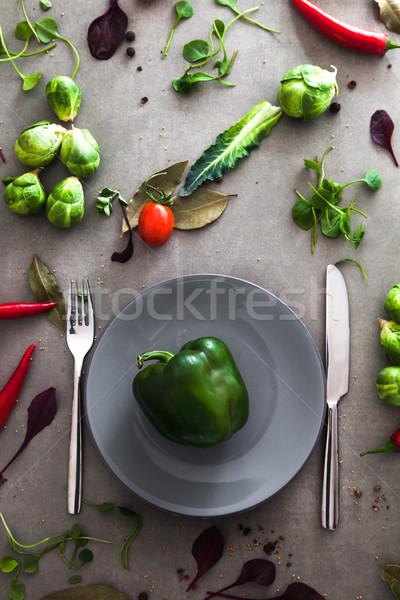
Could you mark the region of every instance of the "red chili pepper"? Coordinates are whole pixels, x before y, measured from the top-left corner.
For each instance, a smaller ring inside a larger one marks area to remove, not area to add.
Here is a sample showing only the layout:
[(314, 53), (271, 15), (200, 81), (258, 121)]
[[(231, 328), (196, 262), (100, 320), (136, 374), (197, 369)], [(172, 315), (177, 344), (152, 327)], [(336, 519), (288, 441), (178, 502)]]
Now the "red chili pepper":
[(21, 318), (27, 316), (36, 315), (51, 309), (58, 303), (56, 302), (52, 302), (50, 303), (12, 303), (0, 304), (0, 319), (6, 319)]
[(400, 427), (392, 434), (387, 442), (383, 446), (370, 450), (361, 453), (361, 456), (368, 454), (386, 452), (400, 452)]
[(27, 348), (19, 364), (4, 387), (0, 392), (0, 428), (3, 426), (14, 405), (17, 400), (29, 367), (31, 356), (36, 346), (37, 345), (33, 344)]
[(376, 55), (384, 55), (387, 50), (400, 47), (400, 45), (390, 40), (387, 33), (364, 30), (346, 23), (330, 15), (308, 0), (292, 0), (292, 3), (301, 14), (318, 30), (331, 40), (344, 47), (351, 50), (362, 53)]

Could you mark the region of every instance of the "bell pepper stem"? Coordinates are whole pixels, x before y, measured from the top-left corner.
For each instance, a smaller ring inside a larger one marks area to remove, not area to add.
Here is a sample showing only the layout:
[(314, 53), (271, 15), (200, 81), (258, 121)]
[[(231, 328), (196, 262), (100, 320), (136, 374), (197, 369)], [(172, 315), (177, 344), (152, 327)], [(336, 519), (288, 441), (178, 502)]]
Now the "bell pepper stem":
[(137, 357), (137, 366), (140, 370), (142, 367), (144, 362), (148, 360), (158, 360), (164, 363), (168, 363), (171, 358), (173, 358), (174, 354), (170, 352), (166, 351), (159, 351), (155, 350), (157, 351), (152, 351), (146, 352), (142, 354)]

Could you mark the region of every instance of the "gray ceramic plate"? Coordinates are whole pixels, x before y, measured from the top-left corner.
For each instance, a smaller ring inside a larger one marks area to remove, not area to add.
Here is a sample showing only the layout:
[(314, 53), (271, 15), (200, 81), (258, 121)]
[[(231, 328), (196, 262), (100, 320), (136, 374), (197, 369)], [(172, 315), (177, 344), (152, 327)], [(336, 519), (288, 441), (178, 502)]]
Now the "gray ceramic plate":
[[(320, 433), (325, 411), (325, 376), (320, 357), (310, 334), (295, 314), (274, 295), (248, 282), (231, 277), (214, 275), (190, 275), (160, 283), (137, 295), (112, 319), (97, 342), (88, 369), (85, 392), (86, 416), (94, 440), (105, 462), (129, 490), (156, 506), (178, 514), (203, 517), (214, 517), (248, 510), (267, 500), (280, 490), (297, 474), (308, 458)], [(223, 340), (230, 349), (248, 388), (250, 403), (250, 415), (247, 424), (228, 441), (208, 449), (199, 449), (175, 444), (163, 438), (146, 419), (135, 402), (131, 389), (133, 379), (137, 372), (136, 355), (155, 348), (177, 352), (186, 341), (204, 336), (215, 336)]]

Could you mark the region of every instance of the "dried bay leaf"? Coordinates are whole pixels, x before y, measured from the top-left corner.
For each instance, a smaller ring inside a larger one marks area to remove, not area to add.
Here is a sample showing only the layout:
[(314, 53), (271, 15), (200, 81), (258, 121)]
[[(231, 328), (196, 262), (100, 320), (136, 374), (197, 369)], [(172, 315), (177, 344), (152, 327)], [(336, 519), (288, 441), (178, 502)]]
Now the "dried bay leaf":
[(52, 593), (42, 598), (41, 600), (132, 600), (130, 597), (123, 593), (117, 591), (110, 587), (101, 585), (89, 585), (85, 586), (82, 586), (66, 589)]
[(393, 31), (393, 32), (400, 33), (400, 0), (375, 0), (379, 6), (380, 12), (380, 18), (388, 30)]
[(214, 221), (221, 216), (227, 205), (230, 195), (223, 194), (211, 189), (202, 187), (196, 189), (191, 195), (183, 198), (179, 196), (173, 197), (173, 205), (170, 207), (174, 215), (174, 227), (178, 229), (187, 230), (199, 228), (203, 227)]
[(400, 565), (392, 565), (388, 564), (380, 573), (381, 577), (384, 581), (388, 583), (395, 597), (400, 599)]
[[(149, 176), (138, 188), (126, 208), (126, 212), (132, 229), (137, 227), (139, 215), (144, 205), (151, 201), (146, 194), (146, 182), (151, 178), (149, 182), (152, 186), (160, 189), (164, 192), (165, 196), (171, 195), (180, 182), (182, 178), (189, 161), (182, 161), (173, 164)], [(121, 236), (129, 229), (123, 219)]]
[(54, 277), (46, 266), (35, 253), (29, 271), (29, 283), (33, 293), (37, 301), (42, 303), (57, 302), (57, 305), (49, 311), (46, 314), (50, 321), (62, 331), (65, 331), (66, 323), (66, 301)]

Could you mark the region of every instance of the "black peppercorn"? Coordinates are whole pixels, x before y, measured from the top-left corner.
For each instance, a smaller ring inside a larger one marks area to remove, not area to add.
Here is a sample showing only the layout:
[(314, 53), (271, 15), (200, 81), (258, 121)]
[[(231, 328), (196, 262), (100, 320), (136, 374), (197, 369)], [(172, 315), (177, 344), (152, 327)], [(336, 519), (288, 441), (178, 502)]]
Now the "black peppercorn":
[(133, 57), (134, 56), (136, 52), (134, 47), (128, 47), (126, 51), (126, 52), (129, 57)]
[(131, 42), (135, 40), (135, 33), (132, 31), (127, 31), (125, 35), (125, 37), (126, 41)]
[(341, 107), (340, 103), (336, 102), (332, 102), (334, 103), (331, 103), (330, 108), (331, 112), (336, 113), (340, 111)]

